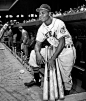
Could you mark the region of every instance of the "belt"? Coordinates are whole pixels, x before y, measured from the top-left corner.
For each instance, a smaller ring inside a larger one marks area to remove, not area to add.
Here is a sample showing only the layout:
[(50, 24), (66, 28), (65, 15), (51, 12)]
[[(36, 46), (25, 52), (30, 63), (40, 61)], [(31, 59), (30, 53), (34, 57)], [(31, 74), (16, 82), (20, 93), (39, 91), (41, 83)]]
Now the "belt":
[(70, 48), (74, 46), (73, 44), (69, 44), (71, 45), (66, 45), (65, 48)]

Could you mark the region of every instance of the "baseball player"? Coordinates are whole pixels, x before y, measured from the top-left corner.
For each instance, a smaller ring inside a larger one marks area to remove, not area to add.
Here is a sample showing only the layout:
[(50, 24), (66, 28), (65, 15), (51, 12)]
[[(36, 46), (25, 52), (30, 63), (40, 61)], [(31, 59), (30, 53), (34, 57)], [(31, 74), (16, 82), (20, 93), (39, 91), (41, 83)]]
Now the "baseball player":
[(22, 34), (22, 38), (21, 49), (22, 50), (24, 51), (25, 57), (26, 63), (29, 56), (29, 49), (28, 49), (30, 41), (29, 35), (27, 31), (21, 26), (20, 25), (19, 29)]
[(52, 67), (50, 68), (54, 68), (54, 66), (56, 58), (58, 59), (58, 63), (62, 76), (62, 77), (64, 84), (65, 94), (68, 94), (71, 89), (72, 85), (72, 81), (71, 72), (73, 66), (75, 62), (76, 55), (76, 51), (73, 44), (72, 38), (65, 25), (64, 22), (59, 19), (54, 18), (49, 15), (51, 15), (50, 13), (51, 9), (49, 5), (45, 4), (43, 4), (39, 7), (41, 8), (37, 8), (36, 11), (39, 12), (39, 19), (43, 22), (41, 26), (39, 27), (36, 38), (35, 50), (32, 50), (31, 55), (30, 53), (30, 58), (29, 63), (32, 68), (33, 68), (34, 72), (34, 79), (29, 83), (25, 83), (25, 86), (31, 87), (32, 85), (36, 85), (40, 86), (40, 82), (39, 69), (40, 65), (44, 63), (45, 61), (45, 48), (43, 48), (41, 47), (43, 42), (46, 40), (49, 42), (51, 49), (50, 47), (51, 51), (53, 46), (54, 50), (52, 57), (48, 60), (48, 64)]
[(4, 37), (3, 37), (8, 27), (8, 24), (6, 22), (0, 30), (0, 40), (3, 41), (4, 41)]

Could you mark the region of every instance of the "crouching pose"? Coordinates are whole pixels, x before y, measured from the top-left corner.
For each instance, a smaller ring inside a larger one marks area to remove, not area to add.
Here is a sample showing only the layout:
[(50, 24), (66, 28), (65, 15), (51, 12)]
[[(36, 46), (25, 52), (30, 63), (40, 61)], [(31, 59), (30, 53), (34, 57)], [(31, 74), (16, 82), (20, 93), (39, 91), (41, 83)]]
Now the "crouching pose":
[(37, 33), (36, 40), (35, 49), (31, 51), (29, 63), (32, 68), (33, 68), (34, 72), (34, 78), (31, 82), (27, 83), (23, 83), (26, 84), (24, 85), (30, 87), (34, 85), (40, 86), (40, 80), (39, 71), (40, 65), (44, 63), (45, 61), (45, 48), (43, 48), (41, 47), (43, 42), (45, 41), (45, 38), (49, 43), (51, 47), (52, 45), (55, 49), (55, 51), (52, 57), (48, 60), (48, 64), (53, 68), (54, 68), (54, 63), (56, 59), (57, 58), (58, 58), (58, 62), (64, 84), (65, 91), (68, 92), (71, 90), (73, 82), (72, 84), (72, 82), (71, 71), (75, 62), (76, 55), (76, 51), (74, 46), (73, 43), (72, 38), (65, 25), (64, 22), (59, 19), (58, 19), (51, 17), (50, 10), (51, 12), (51, 10), (50, 6), (46, 4), (42, 4), (39, 9), (38, 7), (36, 10), (38, 13), (39, 11), (39, 19), (43, 22), (41, 26), (39, 28)]

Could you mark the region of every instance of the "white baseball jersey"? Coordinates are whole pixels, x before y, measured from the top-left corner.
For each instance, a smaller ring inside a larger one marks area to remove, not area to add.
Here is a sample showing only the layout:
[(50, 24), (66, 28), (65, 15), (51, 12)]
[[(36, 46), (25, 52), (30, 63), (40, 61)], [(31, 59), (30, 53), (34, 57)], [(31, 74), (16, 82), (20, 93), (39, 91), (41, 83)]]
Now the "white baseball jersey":
[[(65, 46), (68, 45), (73, 44), (72, 39), (70, 34), (66, 28), (66, 27), (63, 21), (59, 20), (61, 19), (51, 18), (53, 19), (51, 24), (48, 26), (47, 26), (43, 23), (38, 30), (37, 36), (36, 39), (37, 41), (42, 42), (46, 39), (47, 39), (47, 40), (50, 44), (54, 46), (53, 49), (51, 47), (50, 49), (52, 53), (56, 52), (53, 50), (57, 48), (54, 47), (57, 47), (59, 43), (59, 39), (63, 37), (65, 38)], [(75, 47), (71, 47), (73, 48), (64, 48), (60, 55), (59, 54), (57, 61), (58, 59), (57, 63), (59, 64), (55, 67), (59, 68), (57, 67), (58, 65), (61, 72), (64, 84), (65, 90), (70, 90), (72, 88), (72, 84), (71, 71), (75, 62), (76, 56), (76, 52)], [(34, 49), (31, 53), (30, 57), (29, 62), (30, 65), (36, 68), (39, 67), (36, 62), (36, 58), (35, 51)], [(44, 59), (45, 59), (46, 55), (46, 49), (44, 48), (42, 48), (40, 52)]]
[(66, 28), (66, 27), (63, 21), (59, 20), (61, 19), (51, 18), (53, 19), (51, 24), (48, 26), (45, 25), (45, 23), (42, 24), (39, 29), (37, 35), (36, 40), (40, 42), (43, 42), (46, 38), (48, 42), (52, 45), (56, 47), (58, 46), (59, 40), (61, 37), (65, 37), (65, 45), (74, 43), (72, 41), (72, 40), (71, 36), (67, 29)]

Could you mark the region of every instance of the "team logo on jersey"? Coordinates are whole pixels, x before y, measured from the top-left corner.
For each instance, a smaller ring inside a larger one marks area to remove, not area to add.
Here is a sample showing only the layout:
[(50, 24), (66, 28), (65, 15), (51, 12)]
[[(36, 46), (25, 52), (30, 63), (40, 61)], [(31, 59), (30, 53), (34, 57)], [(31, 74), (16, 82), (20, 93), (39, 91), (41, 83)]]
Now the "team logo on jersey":
[(60, 30), (60, 33), (64, 34), (66, 31), (66, 29), (64, 25)]

